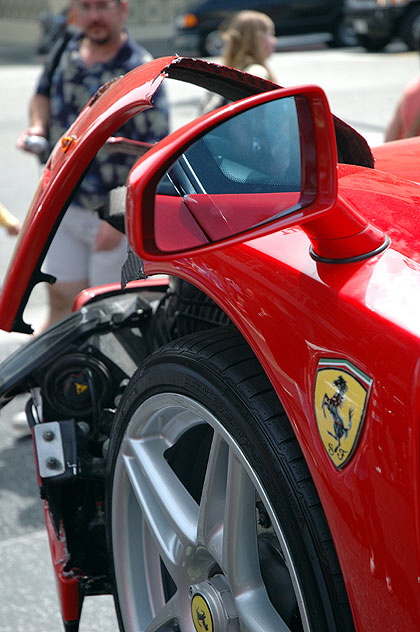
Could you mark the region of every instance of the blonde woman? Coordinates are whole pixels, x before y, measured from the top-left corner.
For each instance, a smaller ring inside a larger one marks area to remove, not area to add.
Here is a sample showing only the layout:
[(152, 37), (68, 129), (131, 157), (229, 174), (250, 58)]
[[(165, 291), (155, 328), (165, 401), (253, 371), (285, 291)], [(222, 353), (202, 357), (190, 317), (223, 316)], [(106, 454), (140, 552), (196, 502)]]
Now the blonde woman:
[(222, 64), (274, 81), (274, 77), (266, 62), (274, 51), (276, 46), (275, 29), (274, 24), (270, 17), (258, 11), (244, 10), (234, 15), (227, 28), (222, 35), (225, 43), (222, 58)]
[[(275, 81), (273, 74), (266, 62), (276, 48), (275, 28), (272, 19), (264, 13), (250, 10), (245, 10), (234, 14), (226, 28), (222, 33), (224, 44), (221, 62), (225, 65), (253, 74), (268, 80)], [(221, 96), (211, 93), (207, 93), (200, 107), (200, 114), (206, 113), (227, 103)]]

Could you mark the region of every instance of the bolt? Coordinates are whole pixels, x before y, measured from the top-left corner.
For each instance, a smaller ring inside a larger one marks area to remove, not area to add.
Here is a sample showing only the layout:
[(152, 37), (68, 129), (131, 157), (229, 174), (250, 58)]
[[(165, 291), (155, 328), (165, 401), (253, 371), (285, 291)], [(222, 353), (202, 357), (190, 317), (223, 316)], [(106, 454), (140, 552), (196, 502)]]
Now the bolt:
[(261, 514), (258, 520), (258, 525), (263, 528), (267, 528), (268, 526), (268, 522), (266, 516), (262, 515)]
[(257, 522), (258, 526), (264, 529), (268, 529), (271, 525), (271, 521), (266, 510), (264, 506), (261, 502), (257, 502)]
[(61, 466), (60, 462), (54, 457), (49, 457), (46, 461), (46, 465), (47, 469), (54, 470), (59, 469)]
[(84, 435), (88, 435), (90, 430), (89, 424), (88, 423), (84, 421), (81, 421), (77, 423), (77, 425), (78, 427)]
[(43, 439), (47, 442), (51, 442), (55, 437), (55, 433), (51, 430), (45, 430), (42, 435)]

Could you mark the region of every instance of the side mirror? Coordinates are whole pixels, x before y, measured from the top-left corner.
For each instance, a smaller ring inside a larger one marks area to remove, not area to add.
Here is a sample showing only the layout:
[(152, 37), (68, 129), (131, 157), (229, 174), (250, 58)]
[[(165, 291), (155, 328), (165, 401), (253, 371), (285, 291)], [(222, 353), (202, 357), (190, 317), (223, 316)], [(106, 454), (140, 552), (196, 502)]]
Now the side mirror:
[(277, 90), (247, 98), (203, 117), (175, 132), (153, 147), (132, 169), (128, 181), (126, 228), (131, 246), (140, 257), (155, 260), (189, 255), (227, 243), (232, 244), (305, 222), (330, 209), (336, 200), (337, 178), (336, 173), (337, 157), (333, 121), (325, 94), (319, 87), (309, 87)]

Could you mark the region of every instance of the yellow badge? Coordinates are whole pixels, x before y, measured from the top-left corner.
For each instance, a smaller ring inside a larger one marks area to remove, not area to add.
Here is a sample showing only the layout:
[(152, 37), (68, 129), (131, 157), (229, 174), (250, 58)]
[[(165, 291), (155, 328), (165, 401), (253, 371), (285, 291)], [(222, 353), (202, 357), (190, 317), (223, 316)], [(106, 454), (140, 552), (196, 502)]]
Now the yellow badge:
[(76, 137), (72, 135), (68, 136), (62, 137), (61, 142), (61, 148), (64, 153), (68, 153), (67, 152), (70, 148), (70, 147), (76, 143)]
[(191, 603), (191, 607), (192, 617), (195, 629), (198, 632), (213, 632), (213, 622), (210, 610), (208, 605), (204, 598), (198, 593), (193, 596)]
[(89, 387), (85, 384), (81, 384), (76, 382), (75, 384), (76, 392), (77, 395), (82, 395), (88, 388)]
[(370, 390), (373, 380), (348, 361), (336, 359), (321, 359), (318, 364), (315, 386), (315, 414), (318, 428), (323, 445), (333, 464), (339, 469), (343, 468), (348, 462), (355, 450), (360, 434), (366, 411)]

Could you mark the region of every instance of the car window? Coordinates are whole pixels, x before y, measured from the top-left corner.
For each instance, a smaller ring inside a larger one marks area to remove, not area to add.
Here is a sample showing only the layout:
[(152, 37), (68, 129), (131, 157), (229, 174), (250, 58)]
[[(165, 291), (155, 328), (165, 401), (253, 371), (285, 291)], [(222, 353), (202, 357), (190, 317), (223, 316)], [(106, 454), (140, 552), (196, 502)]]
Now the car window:
[(180, 194), (184, 195), (201, 193), (214, 194), (244, 194), (300, 191), (301, 183), (301, 162), (297, 112), (294, 98), (291, 97), (270, 102), (242, 113), (230, 119), (209, 132), (189, 148), (177, 162), (169, 173)]

